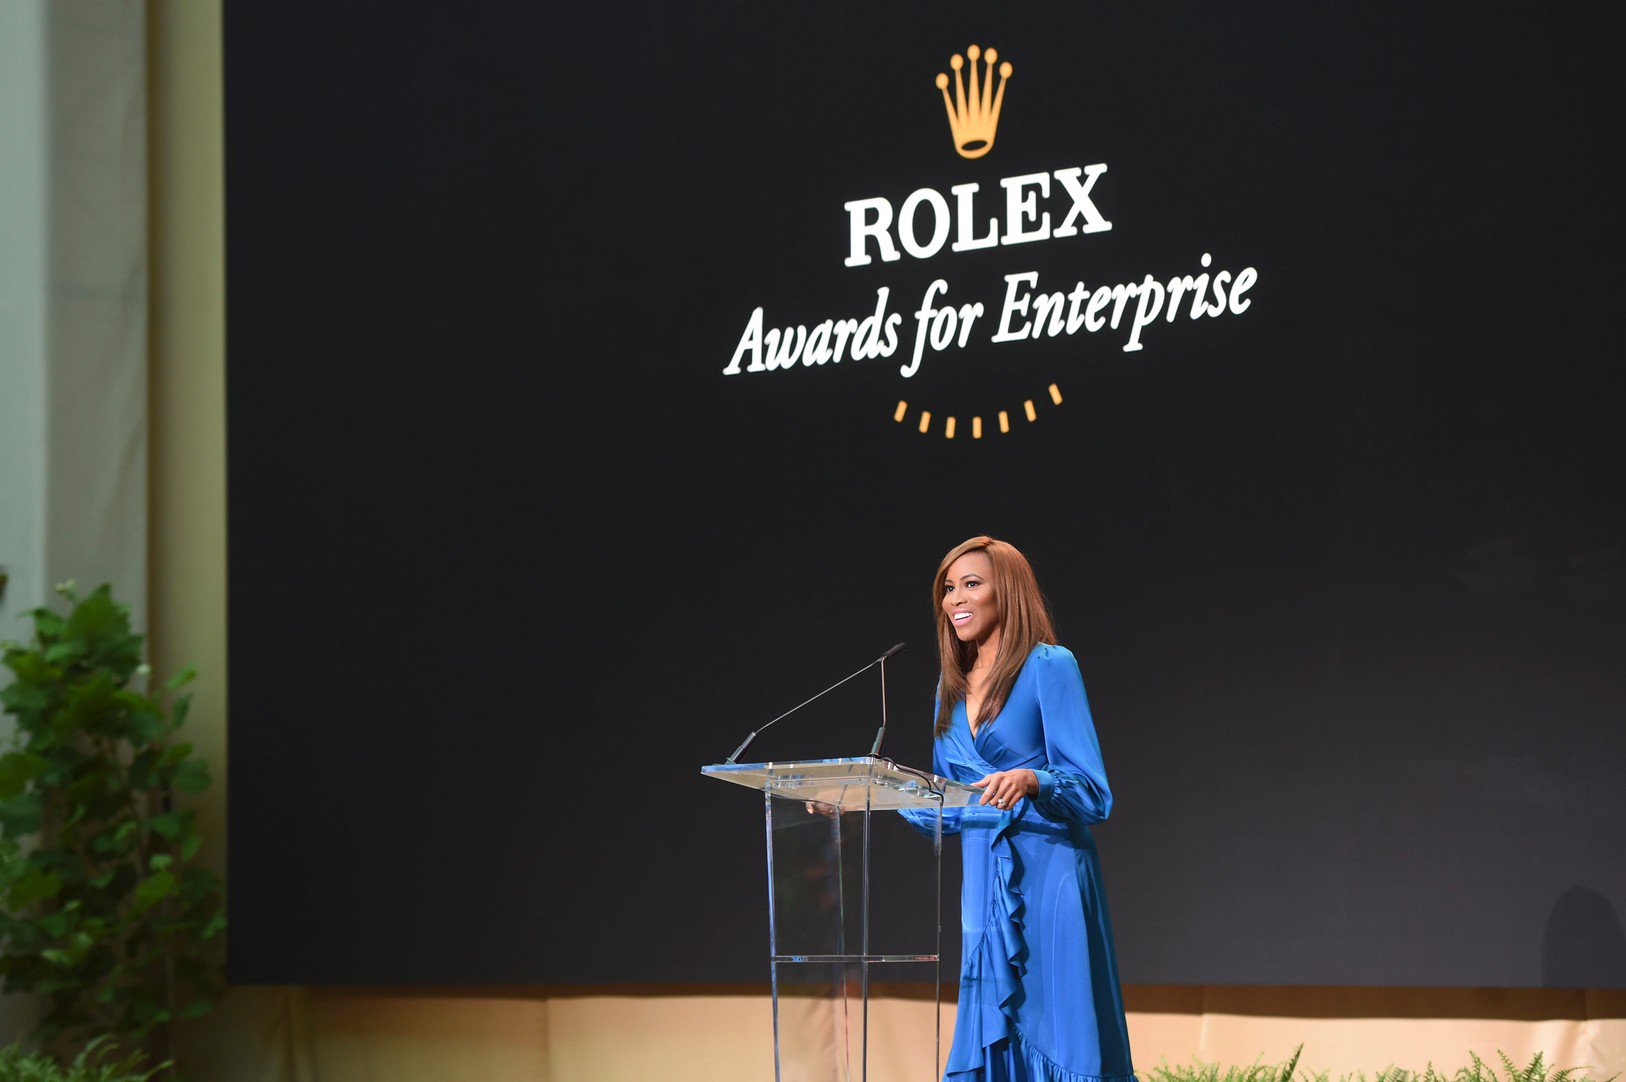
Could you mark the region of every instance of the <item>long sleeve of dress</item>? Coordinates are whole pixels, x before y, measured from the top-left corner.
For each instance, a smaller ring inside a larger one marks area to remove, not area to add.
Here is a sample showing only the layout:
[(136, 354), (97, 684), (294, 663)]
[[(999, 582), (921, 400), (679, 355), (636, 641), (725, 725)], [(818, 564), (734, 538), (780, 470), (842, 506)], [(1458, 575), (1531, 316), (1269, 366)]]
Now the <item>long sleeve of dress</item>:
[(1046, 762), (1043, 769), (1035, 769), (1040, 791), (1034, 799), (1035, 807), (1048, 818), (1089, 824), (1107, 820), (1113, 804), (1079, 666), (1068, 649), (1043, 646), (1033, 660), (1040, 662), (1037, 685), (1043, 725)]

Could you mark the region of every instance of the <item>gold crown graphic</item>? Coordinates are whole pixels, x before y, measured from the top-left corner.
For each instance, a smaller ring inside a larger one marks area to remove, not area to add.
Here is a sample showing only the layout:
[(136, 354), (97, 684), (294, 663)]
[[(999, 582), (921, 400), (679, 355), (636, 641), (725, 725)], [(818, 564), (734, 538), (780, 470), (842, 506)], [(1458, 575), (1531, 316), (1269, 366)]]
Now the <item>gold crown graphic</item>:
[[(999, 119), (1006, 83), (1012, 73), (1012, 65), (1007, 61), (998, 67), (999, 83), (994, 87), (994, 72), (999, 53), (990, 47), (984, 54), (977, 44), (971, 44), (965, 52), (970, 61), (969, 94), (961, 74), (966, 60), (959, 54), (952, 55), (950, 65), (954, 73), (955, 94), (951, 100), (948, 90), (950, 80), (947, 74), (939, 73), (934, 82), (942, 93), (956, 151), (964, 158), (973, 159), (983, 156), (992, 148)], [(977, 65), (979, 58), (985, 58), (985, 65), (980, 74)]]

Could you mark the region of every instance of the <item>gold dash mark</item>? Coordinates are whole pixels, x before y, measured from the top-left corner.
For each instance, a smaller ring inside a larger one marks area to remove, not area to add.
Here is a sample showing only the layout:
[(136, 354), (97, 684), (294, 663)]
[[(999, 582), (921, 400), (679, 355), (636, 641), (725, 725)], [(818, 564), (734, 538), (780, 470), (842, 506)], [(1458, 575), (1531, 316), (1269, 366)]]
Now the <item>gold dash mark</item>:
[(1053, 403), (1059, 405), (1062, 401), (1062, 396), (1057, 385), (1053, 383), (1048, 386), (1049, 394)]
[(950, 415), (945, 422), (945, 437), (949, 439), (955, 438), (956, 428), (956, 418)]
[(1000, 430), (1002, 434), (1010, 432), (1010, 426), (1007, 411), (1001, 410), (998, 415)]
[(907, 411), (907, 405), (906, 401), (900, 400), (894, 412), (894, 421), (901, 423), (905, 418)]
[(919, 432), (923, 434), (927, 432), (929, 428), (930, 420), (931, 415), (929, 411), (923, 410), (919, 422)]
[(1033, 423), (1036, 419), (1036, 410), (1033, 401), (1030, 399), (1024, 401), (1024, 409), (1028, 421)]
[(972, 433), (973, 439), (982, 439), (982, 420), (980, 416), (974, 416), (972, 420)]

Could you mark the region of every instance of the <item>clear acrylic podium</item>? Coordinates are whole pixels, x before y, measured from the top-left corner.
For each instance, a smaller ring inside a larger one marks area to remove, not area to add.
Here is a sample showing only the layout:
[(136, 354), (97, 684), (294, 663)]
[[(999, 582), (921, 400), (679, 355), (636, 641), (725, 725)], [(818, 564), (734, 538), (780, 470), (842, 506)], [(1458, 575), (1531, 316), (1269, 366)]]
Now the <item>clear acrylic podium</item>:
[[(871, 757), (707, 766), (702, 774), (762, 791), (766, 831), (776, 1082), (936, 1082), (940, 1079), (941, 1009), (941, 861), (943, 809), (977, 802), (981, 790)], [(929, 992), (933, 1043), (891, 1041), (872, 1029), (871, 996), (888, 991), (919, 1001)]]

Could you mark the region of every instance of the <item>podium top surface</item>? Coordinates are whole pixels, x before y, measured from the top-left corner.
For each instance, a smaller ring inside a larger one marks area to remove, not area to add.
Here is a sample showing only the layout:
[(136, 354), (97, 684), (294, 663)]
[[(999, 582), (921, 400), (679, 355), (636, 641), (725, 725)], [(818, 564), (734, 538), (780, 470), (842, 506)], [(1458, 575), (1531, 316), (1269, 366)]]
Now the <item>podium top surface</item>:
[(900, 766), (884, 758), (864, 756), (860, 757), (739, 764), (722, 763), (701, 768), (704, 775), (759, 790), (784, 799), (821, 802), (847, 809), (868, 808), (878, 810), (936, 807), (957, 807), (976, 803), (982, 795), (981, 790), (922, 771)]

